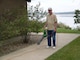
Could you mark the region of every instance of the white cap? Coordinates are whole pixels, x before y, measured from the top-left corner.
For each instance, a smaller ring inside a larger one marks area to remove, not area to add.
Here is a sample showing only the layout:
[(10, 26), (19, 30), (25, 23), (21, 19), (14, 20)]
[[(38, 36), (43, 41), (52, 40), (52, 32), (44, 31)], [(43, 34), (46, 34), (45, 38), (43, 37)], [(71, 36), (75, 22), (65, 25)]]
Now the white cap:
[(52, 10), (52, 8), (48, 8), (48, 10)]

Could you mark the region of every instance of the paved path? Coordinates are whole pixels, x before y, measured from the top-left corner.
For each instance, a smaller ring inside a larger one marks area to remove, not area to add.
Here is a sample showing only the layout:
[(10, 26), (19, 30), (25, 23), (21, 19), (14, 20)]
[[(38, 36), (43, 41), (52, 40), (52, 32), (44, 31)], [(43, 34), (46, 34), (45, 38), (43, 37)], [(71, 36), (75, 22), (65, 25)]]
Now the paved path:
[(55, 49), (51, 48), (48, 49), (46, 48), (47, 42), (46, 38), (41, 44), (42, 45), (39, 45), (35, 44), (30, 46), (17, 51), (9, 54), (2, 57), (0, 57), (0, 60), (46, 60), (44, 59), (51, 55), (55, 52), (57, 51), (69, 43), (74, 39), (79, 36), (80, 36), (80, 34), (68, 34), (61, 33), (57, 34), (57, 35), (56, 39), (57, 37), (56, 45), (57, 43), (57, 47)]

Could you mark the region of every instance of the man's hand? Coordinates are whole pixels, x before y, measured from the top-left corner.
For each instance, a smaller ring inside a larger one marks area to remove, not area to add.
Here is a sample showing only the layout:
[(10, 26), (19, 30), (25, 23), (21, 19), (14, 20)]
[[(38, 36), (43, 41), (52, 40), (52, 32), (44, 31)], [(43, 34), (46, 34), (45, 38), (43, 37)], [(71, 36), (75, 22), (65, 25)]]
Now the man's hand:
[(56, 32), (56, 30), (58, 29), (54, 28), (54, 32)]
[(54, 30), (56, 33), (57, 27), (57, 20), (54, 24)]

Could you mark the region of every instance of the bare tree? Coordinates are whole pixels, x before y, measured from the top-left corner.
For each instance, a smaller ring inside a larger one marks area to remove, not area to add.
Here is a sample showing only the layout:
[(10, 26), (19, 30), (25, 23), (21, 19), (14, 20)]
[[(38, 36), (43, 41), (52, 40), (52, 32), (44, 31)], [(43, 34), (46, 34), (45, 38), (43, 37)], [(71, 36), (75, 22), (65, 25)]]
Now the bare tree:
[(30, 6), (28, 10), (28, 17), (33, 20), (39, 20), (44, 17), (46, 17), (44, 16), (48, 13), (42, 9), (44, 8), (40, 8), (40, 3), (39, 3), (35, 6)]

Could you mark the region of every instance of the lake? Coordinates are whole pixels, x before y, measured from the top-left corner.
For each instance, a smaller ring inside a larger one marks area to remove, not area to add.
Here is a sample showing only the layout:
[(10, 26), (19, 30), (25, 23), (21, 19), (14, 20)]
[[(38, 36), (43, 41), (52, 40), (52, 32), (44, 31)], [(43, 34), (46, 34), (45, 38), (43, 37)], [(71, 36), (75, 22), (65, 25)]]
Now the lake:
[(56, 14), (58, 21), (59, 22), (61, 22), (69, 26), (73, 29), (77, 27), (78, 26), (80, 26), (80, 23), (76, 24), (74, 22), (74, 16), (73, 18), (74, 14)]

